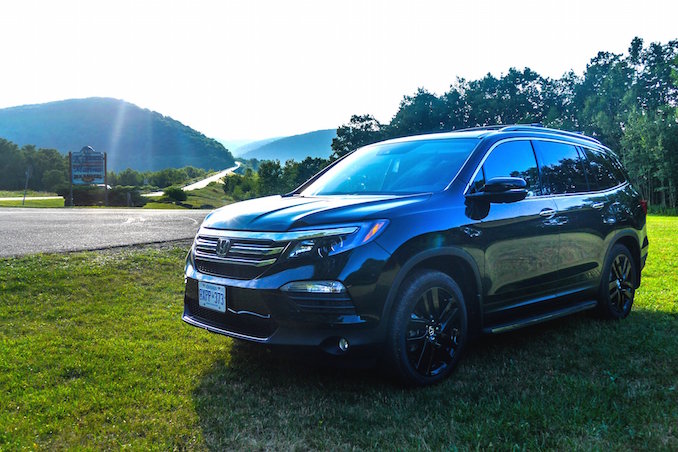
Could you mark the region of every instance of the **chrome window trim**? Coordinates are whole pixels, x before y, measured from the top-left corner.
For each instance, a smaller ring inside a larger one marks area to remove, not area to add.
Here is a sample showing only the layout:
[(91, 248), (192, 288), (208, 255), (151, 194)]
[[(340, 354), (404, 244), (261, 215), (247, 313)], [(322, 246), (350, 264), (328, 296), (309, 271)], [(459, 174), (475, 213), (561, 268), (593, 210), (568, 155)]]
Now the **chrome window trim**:
[[(467, 183), (464, 192), (463, 191), (464, 196), (468, 193), (474, 180), (490, 154), (498, 145), (512, 141), (546, 141), (569, 145), (575, 147), (581, 147), (600, 152), (600, 150), (592, 147), (557, 139), (537, 137), (512, 137), (510, 138), (502, 139), (493, 144), (486, 152)], [(571, 193), (554, 194), (533, 196), (525, 199), (548, 198), (552, 198), (600, 194), (618, 189), (630, 183), (626, 181), (613, 187), (602, 190)], [(611, 152), (608, 148), (601, 146), (604, 149)], [(540, 162), (536, 161), (538, 167)]]
[(276, 242), (285, 242), (311, 239), (341, 235), (347, 235), (355, 232), (360, 228), (357, 226), (342, 227), (282, 232), (246, 231), (240, 231), (215, 229), (203, 227), (198, 231), (198, 235), (254, 240), (266, 240)]

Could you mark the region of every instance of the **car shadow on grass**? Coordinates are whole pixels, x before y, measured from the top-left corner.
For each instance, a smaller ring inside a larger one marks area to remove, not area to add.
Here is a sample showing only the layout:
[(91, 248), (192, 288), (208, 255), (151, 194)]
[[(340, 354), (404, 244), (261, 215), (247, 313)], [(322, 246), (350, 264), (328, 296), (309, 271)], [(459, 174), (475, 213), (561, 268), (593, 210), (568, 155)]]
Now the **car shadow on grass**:
[[(677, 339), (670, 333), (677, 325), (676, 315), (638, 310), (623, 322), (598, 321), (585, 313), (500, 335), (482, 337), (472, 343), (467, 355), (449, 379), (433, 387), (414, 389), (402, 387), (378, 367), (365, 367), (363, 362), (345, 363), (322, 360), (304, 351), (294, 352), (268, 349), (259, 345), (234, 341), (228, 355), (215, 362), (199, 383), (192, 396), (206, 445), (213, 450), (244, 448), (264, 449), (327, 448), (420, 447), (423, 441), (429, 441), (424, 449), (464, 445), (475, 448), (480, 444), (522, 444), (528, 447), (562, 447), (570, 443), (548, 433), (551, 429), (581, 441), (580, 446), (601, 446), (600, 438), (581, 438), (583, 428), (601, 422), (610, 434), (621, 432), (642, 413), (645, 419), (635, 429), (640, 430), (648, 414), (631, 399), (614, 400), (626, 412), (622, 415), (596, 417), (608, 405), (617, 385), (627, 392), (641, 390), (648, 392), (649, 404), (661, 402), (661, 398), (652, 403), (649, 378), (672, 379), (658, 367), (651, 377), (646, 371), (654, 358), (676, 362), (668, 350), (678, 347)], [(480, 442), (472, 439), (486, 430), (493, 432)], [(525, 425), (516, 423), (516, 419), (527, 419)], [(583, 400), (580, 392), (590, 393)]]

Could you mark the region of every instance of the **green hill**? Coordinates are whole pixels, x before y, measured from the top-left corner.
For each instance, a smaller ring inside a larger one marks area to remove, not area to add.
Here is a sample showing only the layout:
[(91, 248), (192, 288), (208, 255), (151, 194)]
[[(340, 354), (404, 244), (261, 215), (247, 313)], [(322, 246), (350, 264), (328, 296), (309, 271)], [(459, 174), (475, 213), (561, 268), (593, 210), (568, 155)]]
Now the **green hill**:
[(110, 98), (85, 98), (0, 109), (0, 136), (20, 145), (32, 144), (44, 148), (55, 148), (61, 152), (76, 151), (88, 144), (98, 151), (108, 152), (108, 169), (118, 171), (129, 167), (136, 170), (156, 170), (172, 167), (183, 167), (188, 165), (208, 169), (221, 169), (234, 165), (233, 156), (222, 144), (171, 118), (124, 101)]
[(246, 145), (248, 148), (244, 153), (240, 147), (238, 154), (245, 159), (249, 159), (256, 158), (260, 160), (279, 160), (283, 162), (290, 159), (300, 161), (308, 157), (313, 157), (328, 158), (331, 153), (331, 143), (333, 138), (336, 137), (336, 129), (327, 129), (325, 130), (319, 130), (303, 134), (291, 136), (270, 140), (264, 140)]

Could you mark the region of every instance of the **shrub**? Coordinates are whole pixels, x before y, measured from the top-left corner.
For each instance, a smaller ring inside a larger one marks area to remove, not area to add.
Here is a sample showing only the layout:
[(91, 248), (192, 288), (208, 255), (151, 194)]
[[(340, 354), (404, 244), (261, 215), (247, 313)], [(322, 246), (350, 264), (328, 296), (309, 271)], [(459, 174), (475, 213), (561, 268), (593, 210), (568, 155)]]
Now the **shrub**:
[(185, 191), (178, 187), (170, 187), (164, 190), (165, 195), (169, 197), (171, 199), (176, 202), (180, 202), (188, 200), (187, 199), (187, 195)]
[[(129, 186), (117, 186), (108, 190), (108, 205), (120, 207), (141, 207), (147, 203), (147, 199), (141, 195), (137, 187)], [(103, 206), (105, 203), (105, 193), (103, 187), (93, 186), (73, 186), (73, 206)], [(69, 201), (69, 186), (62, 186), (57, 190), (57, 194), (64, 197), (67, 206)]]

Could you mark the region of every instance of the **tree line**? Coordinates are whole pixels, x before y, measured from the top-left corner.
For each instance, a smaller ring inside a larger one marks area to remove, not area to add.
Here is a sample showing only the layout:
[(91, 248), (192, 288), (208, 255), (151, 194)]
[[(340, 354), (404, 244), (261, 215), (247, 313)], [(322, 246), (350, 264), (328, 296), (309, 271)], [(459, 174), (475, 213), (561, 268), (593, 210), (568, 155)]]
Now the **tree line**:
[[(37, 191), (61, 191), (68, 183), (69, 172), (68, 156), (60, 153), (54, 149), (37, 149), (34, 145), (19, 146), (7, 140), (0, 138), (0, 190), (20, 190), (24, 188), (26, 180), (26, 172), (29, 171), (28, 188)], [(112, 186), (124, 186), (145, 187), (149, 189), (160, 189), (189, 182), (191, 180), (205, 177), (209, 171), (191, 166), (181, 168), (168, 168), (157, 171), (136, 171), (129, 168), (119, 172), (108, 172), (108, 184)]]
[(255, 197), (287, 193), (298, 187), (330, 163), (327, 159), (308, 157), (300, 162), (289, 160), (283, 165), (277, 160), (269, 160), (250, 162), (245, 160), (243, 174), (234, 174), (224, 178), (224, 192), (235, 200), (238, 201)]
[(496, 77), (489, 74), (478, 80), (457, 79), (446, 93), (438, 96), (421, 88), (413, 95), (403, 97), (396, 114), (388, 124), (382, 124), (369, 114), (352, 116), (348, 123), (340, 127), (332, 144), (333, 158), (338, 158), (359, 147), (388, 138), (498, 124), (540, 123), (548, 127), (582, 132), (597, 138), (620, 156), (632, 179), (650, 204), (675, 208), (678, 200), (678, 40), (644, 46), (642, 39), (634, 37), (626, 54), (599, 52), (589, 63), (582, 75), (570, 71), (558, 79), (544, 77), (529, 68), (521, 70), (512, 68), (504, 75)]
[(387, 139), (417, 134), (440, 132), (488, 125), (540, 123), (547, 127), (581, 132), (597, 138), (620, 156), (633, 181), (651, 205), (676, 208), (678, 195), (678, 40), (644, 46), (642, 39), (634, 38), (626, 55), (600, 51), (588, 64), (583, 75), (570, 71), (557, 79), (545, 77), (528, 68), (521, 70), (512, 68), (498, 78), (489, 74), (478, 80), (457, 79), (444, 94), (438, 95), (421, 88), (413, 95), (404, 96), (396, 113), (389, 123), (381, 123), (369, 114), (353, 115), (348, 123), (339, 127), (332, 143), (332, 154), (329, 160), (315, 159), (298, 162), (259, 162), (259, 171), (227, 178), (224, 190), (236, 199), (286, 192), (301, 184), (304, 176), (313, 174), (334, 160), (362, 146)]

